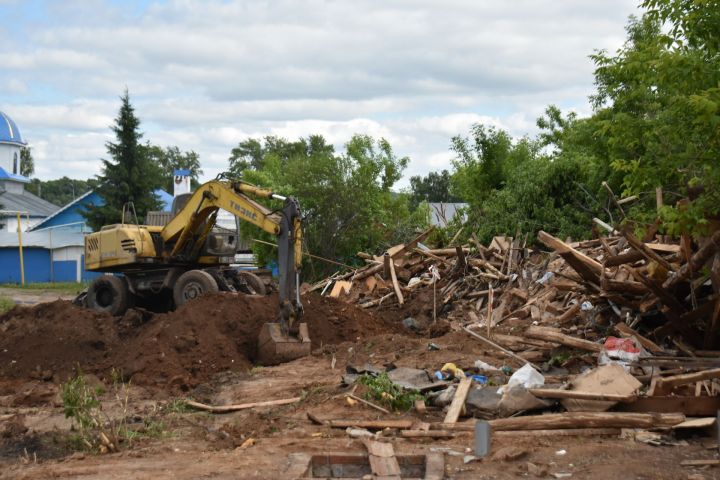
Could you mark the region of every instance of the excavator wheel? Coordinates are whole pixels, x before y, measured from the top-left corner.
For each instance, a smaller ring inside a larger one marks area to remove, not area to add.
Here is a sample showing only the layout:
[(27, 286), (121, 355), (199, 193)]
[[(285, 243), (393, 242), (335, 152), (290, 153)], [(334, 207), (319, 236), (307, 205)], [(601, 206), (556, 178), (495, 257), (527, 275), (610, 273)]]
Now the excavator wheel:
[(93, 280), (88, 290), (85, 299), (86, 305), (90, 308), (99, 311), (105, 311), (117, 316), (124, 314), (132, 305), (132, 295), (129, 290), (125, 279), (120, 277), (109, 275), (103, 275)]
[(249, 293), (263, 296), (267, 294), (267, 290), (265, 285), (263, 281), (256, 275), (250, 272), (243, 271), (239, 272), (239, 276), (246, 282), (247, 287), (250, 291)]
[(181, 306), (190, 301), (207, 293), (214, 293), (219, 291), (218, 285), (215, 279), (207, 272), (200, 270), (191, 270), (182, 274), (177, 280), (173, 288), (173, 298), (176, 308)]

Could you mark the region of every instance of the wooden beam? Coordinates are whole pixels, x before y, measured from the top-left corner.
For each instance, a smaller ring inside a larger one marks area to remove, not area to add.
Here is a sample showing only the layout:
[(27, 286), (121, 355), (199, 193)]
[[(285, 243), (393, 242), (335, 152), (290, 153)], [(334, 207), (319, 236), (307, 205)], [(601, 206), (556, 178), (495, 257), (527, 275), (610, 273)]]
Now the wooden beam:
[(464, 407), (467, 396), (472, 383), (472, 378), (466, 377), (461, 379), (454, 396), (444, 420), (444, 423), (456, 423)]
[(613, 428), (651, 428), (670, 427), (685, 421), (685, 415), (676, 413), (664, 414), (651, 414), (619, 412), (565, 412), (563, 413), (496, 419), (489, 422), (493, 431), (514, 430), (537, 430), (552, 429), (608, 427)]
[(472, 331), (468, 328), (463, 326), (462, 328), (469, 334), (474, 337), (504, 353), (504, 354), (519, 361), (523, 364), (529, 364), (539, 371), (539, 368), (527, 360), (521, 357), (490, 340), (485, 338), (478, 334)]
[(398, 282), (394, 264), (394, 260), (390, 259), (389, 264), (389, 269), (392, 282), (395, 293), (399, 304), (402, 305), (404, 304), (404, 298)]
[(673, 396), (657, 396), (639, 397), (635, 402), (627, 404), (620, 404), (615, 407), (619, 410), (629, 412), (636, 412), (647, 413), (651, 412), (664, 413), (682, 413), (687, 416), (691, 417), (716, 415), (717, 411), (720, 410), (720, 397), (705, 397), (683, 396), (671, 395)]
[(565, 243), (542, 230), (538, 232), (538, 239), (546, 245), (559, 253), (577, 273), (586, 280), (598, 284), (603, 268), (600, 263), (584, 254), (574, 249)]
[(625, 231), (622, 233), (630, 245), (638, 251), (650, 261), (654, 261), (663, 266), (669, 272), (675, 270), (673, 266), (667, 261), (655, 252), (646, 246), (643, 242), (638, 239), (629, 231)]
[(709, 238), (705, 245), (698, 250), (685, 265), (680, 268), (675, 276), (671, 276), (663, 285), (664, 288), (671, 289), (680, 282), (688, 279), (698, 272), (720, 247), (720, 229)]
[(668, 377), (658, 378), (656, 384), (657, 388), (661, 390), (666, 390), (674, 388), (678, 386), (684, 385), (695, 382), (705, 380), (716, 378), (720, 378), (720, 368), (716, 368), (697, 372), (678, 375)]
[(571, 347), (599, 353), (602, 350), (603, 346), (597, 343), (573, 337), (562, 333), (557, 330), (548, 327), (530, 326), (525, 330), (524, 335), (532, 338), (536, 338), (547, 341), (557, 343)]
[(627, 338), (628, 337), (633, 336), (638, 339), (638, 340), (642, 346), (652, 353), (657, 354), (661, 354), (665, 351), (659, 346), (650, 340), (640, 334), (624, 323), (617, 323), (614, 327), (617, 332), (622, 336)]
[(318, 424), (334, 428), (344, 428), (353, 427), (380, 430), (387, 428), (402, 429), (410, 429), (415, 421), (416, 420), (372, 420), (350, 419), (321, 419), (308, 412), (307, 415), (310, 420)]
[(606, 394), (569, 390), (553, 389), (531, 388), (528, 391), (535, 396), (541, 398), (564, 399), (576, 399), (587, 400), (608, 401), (625, 403), (629, 403), (633, 402), (637, 399), (637, 395)]

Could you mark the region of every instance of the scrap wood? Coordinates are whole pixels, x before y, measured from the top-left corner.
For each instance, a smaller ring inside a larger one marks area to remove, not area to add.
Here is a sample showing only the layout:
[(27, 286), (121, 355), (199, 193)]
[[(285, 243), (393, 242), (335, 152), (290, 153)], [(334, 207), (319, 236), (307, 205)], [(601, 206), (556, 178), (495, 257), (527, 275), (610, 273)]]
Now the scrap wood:
[(676, 395), (669, 396), (657, 396), (639, 397), (634, 403), (624, 404), (620, 404), (615, 408), (622, 411), (636, 412), (682, 413), (688, 416), (706, 416), (715, 415), (720, 408), (720, 397), (700, 397)]
[(684, 460), (680, 462), (680, 466), (689, 466), (694, 467), (707, 466), (711, 466), (720, 465), (720, 459), (697, 459), (693, 460)]
[(666, 289), (671, 289), (680, 282), (688, 279), (698, 272), (720, 247), (720, 229), (709, 238), (705, 245), (698, 250), (685, 265), (680, 268), (675, 275), (668, 278), (662, 286)]
[(352, 427), (370, 429), (381, 430), (386, 428), (403, 429), (410, 429), (415, 421), (413, 420), (371, 420), (349, 419), (331, 419), (323, 420), (308, 412), (307, 415), (310, 420), (316, 424), (323, 425), (334, 428), (345, 428)]
[(537, 397), (543, 398), (564, 399), (572, 399), (589, 400), (606, 401), (626, 403), (631, 403), (637, 400), (637, 395), (631, 394), (632, 395), (615, 394), (607, 393), (609, 394), (568, 390), (532, 388), (528, 390), (528, 391)]
[(187, 405), (200, 410), (208, 411), (214, 413), (223, 413), (259, 407), (285, 405), (295, 403), (301, 400), (300, 396), (291, 398), (261, 402), (257, 402), (233, 405), (213, 406), (193, 401), (186, 401)]
[(457, 436), (457, 432), (453, 432), (448, 430), (411, 430), (401, 430), (400, 433), (401, 437), (406, 438), (453, 438)]
[(498, 437), (512, 437), (541, 436), (550, 436), (554, 437), (565, 436), (618, 436), (622, 433), (620, 428), (574, 428), (572, 429), (536, 430), (516, 431), (509, 430), (493, 432), (493, 436)]
[(601, 412), (566, 412), (564, 413), (496, 419), (489, 421), (492, 429), (497, 431), (506, 430), (533, 430), (602, 427), (629, 428), (648, 428), (671, 427), (685, 421), (685, 416), (680, 413), (657, 414), (653, 413)]
[(636, 331), (631, 328), (625, 323), (621, 322), (614, 326), (615, 330), (623, 337), (634, 337), (638, 340), (640, 344), (650, 352), (654, 354), (660, 354), (665, 353), (663, 349), (652, 341), (641, 335)]
[(671, 272), (676, 269), (666, 260), (634, 236), (631, 232), (626, 230), (627, 231), (621, 232), (631, 246), (649, 260), (657, 263), (663, 267), (666, 271)]
[(399, 304), (402, 305), (404, 304), (404, 298), (402, 293), (398, 282), (394, 264), (394, 260), (389, 260), (389, 269), (392, 282), (395, 293)]
[(656, 388), (660, 391), (666, 391), (679, 386), (684, 385), (698, 381), (716, 378), (720, 378), (720, 368), (713, 369), (697, 372), (666, 377), (661, 377), (656, 380)]
[(567, 346), (598, 353), (602, 350), (603, 346), (597, 343), (573, 337), (562, 333), (555, 329), (548, 327), (533, 326), (527, 328), (524, 333), (527, 337), (535, 338), (561, 344)]
[(566, 244), (560, 240), (541, 230), (537, 234), (538, 239), (546, 245), (559, 253), (568, 263), (572, 268), (576, 271), (586, 280), (594, 283), (598, 283), (599, 277), (603, 269), (600, 263)]
[(468, 377), (465, 377), (461, 379), (456, 391), (445, 418), (444, 423), (456, 423), (464, 407), (466, 399), (472, 384), (472, 378)]
[(346, 395), (346, 396), (363, 404), (380, 411), (387, 414), (390, 414), (391, 412), (384, 408), (371, 402), (361, 398), (351, 393), (350, 393)]

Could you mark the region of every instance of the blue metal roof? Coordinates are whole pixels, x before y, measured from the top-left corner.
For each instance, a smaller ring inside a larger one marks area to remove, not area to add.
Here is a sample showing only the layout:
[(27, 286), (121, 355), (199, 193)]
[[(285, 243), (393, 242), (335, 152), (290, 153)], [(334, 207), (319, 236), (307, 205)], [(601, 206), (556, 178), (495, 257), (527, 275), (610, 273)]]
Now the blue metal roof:
[(18, 174), (14, 174), (6, 172), (1, 166), (0, 168), (0, 180), (13, 180), (19, 182), (28, 183), (32, 180), (24, 176)]
[(176, 176), (190, 176), (191, 172), (189, 169), (177, 169), (173, 171), (173, 175)]
[(18, 127), (12, 119), (4, 113), (0, 111), (0, 143), (7, 143), (21, 146), (25, 145)]

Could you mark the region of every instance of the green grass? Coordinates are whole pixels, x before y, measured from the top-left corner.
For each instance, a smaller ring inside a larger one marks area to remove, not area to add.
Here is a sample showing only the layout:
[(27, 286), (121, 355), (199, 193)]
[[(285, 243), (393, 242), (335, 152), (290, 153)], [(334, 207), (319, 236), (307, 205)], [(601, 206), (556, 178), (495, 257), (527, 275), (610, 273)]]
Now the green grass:
[(31, 291), (37, 291), (39, 290), (56, 292), (61, 293), (75, 294), (87, 288), (89, 282), (56, 282), (52, 283), (27, 283), (23, 286), (18, 284), (4, 284), (3, 287)]
[(9, 298), (0, 296), (0, 314), (5, 312), (11, 309), (15, 304), (13, 300)]

